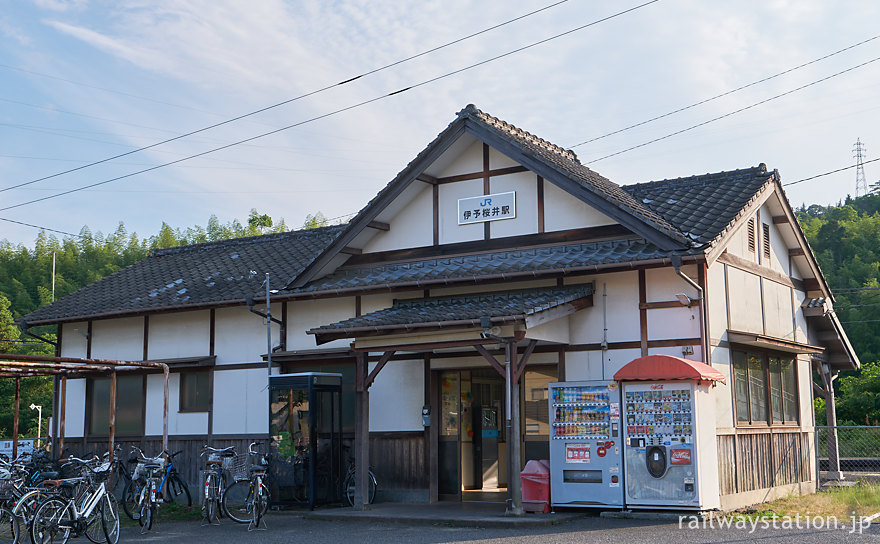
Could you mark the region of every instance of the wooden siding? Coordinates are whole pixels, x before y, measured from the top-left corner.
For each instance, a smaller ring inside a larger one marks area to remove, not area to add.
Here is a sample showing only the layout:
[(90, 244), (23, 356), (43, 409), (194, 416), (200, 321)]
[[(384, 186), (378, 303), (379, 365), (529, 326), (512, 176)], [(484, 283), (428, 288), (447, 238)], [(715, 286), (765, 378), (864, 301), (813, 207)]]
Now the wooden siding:
[(393, 433), (371, 433), (370, 442), (370, 455), (371, 467), (382, 489), (429, 489), (429, 473), (426, 463), (424, 432), (395, 432)]
[(723, 435), (717, 436), (718, 450), (719, 486), (721, 495), (738, 493), (815, 480), (812, 460), (813, 445), (812, 434), (793, 429), (791, 431), (779, 430)]

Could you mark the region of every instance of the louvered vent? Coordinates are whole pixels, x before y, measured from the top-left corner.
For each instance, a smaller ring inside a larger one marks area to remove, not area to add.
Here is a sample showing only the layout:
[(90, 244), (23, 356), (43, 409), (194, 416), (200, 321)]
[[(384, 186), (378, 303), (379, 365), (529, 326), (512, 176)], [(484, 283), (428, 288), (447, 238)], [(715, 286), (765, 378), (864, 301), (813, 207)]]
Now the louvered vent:
[(763, 254), (765, 258), (769, 259), (771, 255), (770, 244), (770, 229), (769, 225), (765, 223), (766, 224), (762, 224), (763, 236)]
[(750, 218), (748, 222), (748, 248), (750, 252), (756, 252), (756, 243), (755, 222), (754, 218)]

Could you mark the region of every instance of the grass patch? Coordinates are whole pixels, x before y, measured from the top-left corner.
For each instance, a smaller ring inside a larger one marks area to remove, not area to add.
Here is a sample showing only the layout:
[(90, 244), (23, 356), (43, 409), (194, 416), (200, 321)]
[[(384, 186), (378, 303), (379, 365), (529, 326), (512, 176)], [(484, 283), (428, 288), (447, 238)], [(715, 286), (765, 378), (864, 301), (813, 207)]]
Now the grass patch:
[(753, 507), (737, 510), (733, 515), (740, 515), (747, 519), (763, 518), (801, 515), (820, 516), (834, 516), (842, 520), (850, 519), (850, 516), (869, 516), (880, 512), (880, 484), (866, 483), (855, 486), (834, 488), (812, 494), (786, 497), (770, 502), (757, 505)]

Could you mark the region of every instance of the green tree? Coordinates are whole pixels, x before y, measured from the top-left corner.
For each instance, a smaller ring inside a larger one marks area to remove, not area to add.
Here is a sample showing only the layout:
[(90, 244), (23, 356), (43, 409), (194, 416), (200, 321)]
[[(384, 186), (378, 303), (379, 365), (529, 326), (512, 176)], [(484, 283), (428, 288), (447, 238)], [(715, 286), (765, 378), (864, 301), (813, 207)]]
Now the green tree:
[(303, 229), (311, 229), (320, 227), (324, 227), (329, 225), (329, 221), (319, 210), (316, 214), (308, 214), (303, 224)]
[(252, 208), (249, 215), (248, 222), (249, 227), (254, 230), (258, 230), (259, 234), (263, 234), (267, 228), (271, 228), (273, 225), (273, 220), (268, 214), (259, 214), (255, 208)]

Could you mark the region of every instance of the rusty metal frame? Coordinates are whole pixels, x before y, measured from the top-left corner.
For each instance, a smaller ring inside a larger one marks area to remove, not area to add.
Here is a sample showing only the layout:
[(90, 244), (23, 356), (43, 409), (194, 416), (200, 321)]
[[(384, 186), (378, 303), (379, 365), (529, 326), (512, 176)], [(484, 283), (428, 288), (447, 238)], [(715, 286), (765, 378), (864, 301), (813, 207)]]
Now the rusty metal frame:
[(20, 381), (22, 377), (49, 376), (56, 376), (60, 378), (59, 397), (59, 422), (58, 453), (64, 450), (64, 425), (66, 394), (66, 378), (80, 378), (90, 375), (110, 375), (109, 450), (112, 461), (115, 442), (116, 390), (117, 371), (134, 371), (146, 369), (162, 370), (164, 380), (163, 427), (162, 449), (168, 449), (169, 371), (169, 367), (166, 363), (147, 361), (131, 361), (9, 354), (0, 354), (0, 378), (11, 378), (16, 380), (16, 393), (13, 417), (13, 457), (17, 457), (20, 392)]

